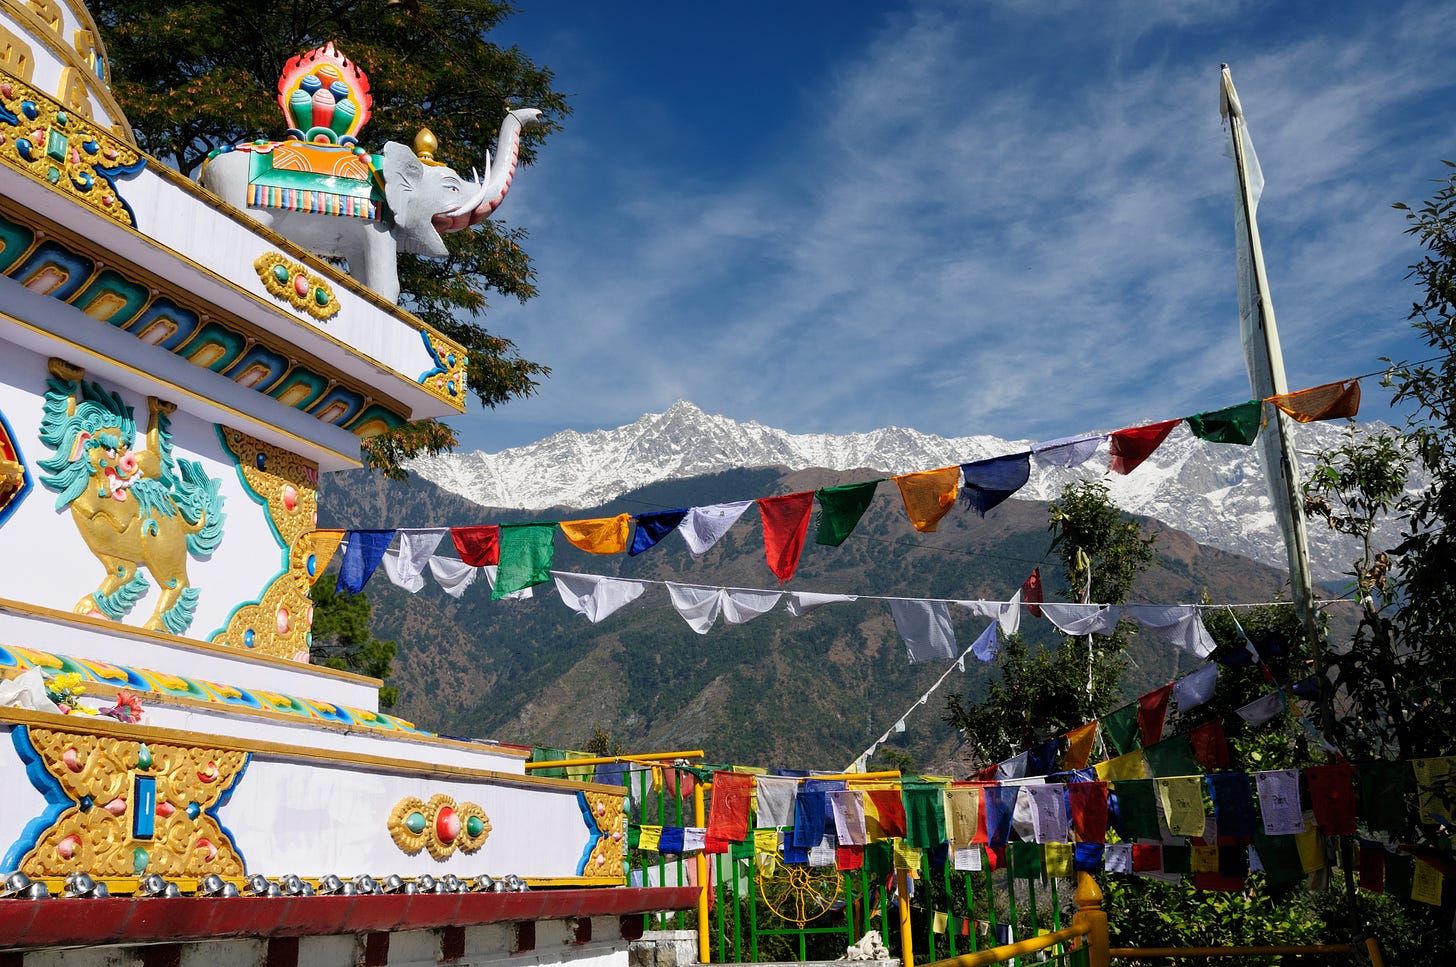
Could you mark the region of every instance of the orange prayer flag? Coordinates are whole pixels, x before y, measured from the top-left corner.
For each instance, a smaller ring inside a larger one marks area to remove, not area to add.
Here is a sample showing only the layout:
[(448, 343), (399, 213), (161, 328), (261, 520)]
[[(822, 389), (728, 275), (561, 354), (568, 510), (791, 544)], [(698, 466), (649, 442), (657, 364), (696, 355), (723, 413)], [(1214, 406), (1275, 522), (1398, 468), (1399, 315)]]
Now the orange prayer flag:
[(937, 524), (954, 506), (961, 477), (961, 467), (957, 465), (940, 469), (892, 477), (899, 488), (906, 511), (914, 528), (922, 532), (935, 532)]
[(1358, 413), (1362, 393), (1357, 379), (1346, 382), (1337, 382), (1271, 397), (1270, 402), (1297, 421), (1303, 423), (1349, 417), (1353, 419)]
[(626, 549), (629, 536), (631, 515), (625, 513), (612, 518), (566, 521), (560, 521), (558, 525), (563, 535), (573, 545), (586, 552), (596, 554), (622, 554)]
[(316, 582), (319, 576), (323, 574), (347, 532), (342, 529), (323, 529), (314, 531), (309, 535), (313, 559), (308, 565), (310, 585)]
[(1086, 768), (1090, 760), (1090, 755), (1099, 721), (1093, 721), (1070, 731), (1067, 735), (1068, 748), (1063, 758), (1063, 768), (1070, 770)]

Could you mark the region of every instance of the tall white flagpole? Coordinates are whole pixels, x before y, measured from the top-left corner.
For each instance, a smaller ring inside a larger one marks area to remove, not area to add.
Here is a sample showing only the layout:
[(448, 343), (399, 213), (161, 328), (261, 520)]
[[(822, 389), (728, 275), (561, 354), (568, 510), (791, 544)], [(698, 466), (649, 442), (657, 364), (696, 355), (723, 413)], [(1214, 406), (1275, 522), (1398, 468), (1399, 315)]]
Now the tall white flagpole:
[[(1235, 207), (1241, 339), (1254, 398), (1263, 399), (1288, 392), (1284, 366), (1256, 219), (1257, 205), (1264, 186), (1263, 175), (1251, 141), (1228, 66), (1222, 64), (1220, 110), (1227, 121), (1238, 184)], [(1265, 403), (1266, 431), (1259, 435), (1257, 443), (1268, 482), (1271, 501), (1285, 539), (1293, 601), (1311, 639), (1311, 648), (1317, 671), (1321, 656), (1321, 635), (1315, 608), (1298, 465), (1292, 441), (1292, 420), (1273, 404)]]

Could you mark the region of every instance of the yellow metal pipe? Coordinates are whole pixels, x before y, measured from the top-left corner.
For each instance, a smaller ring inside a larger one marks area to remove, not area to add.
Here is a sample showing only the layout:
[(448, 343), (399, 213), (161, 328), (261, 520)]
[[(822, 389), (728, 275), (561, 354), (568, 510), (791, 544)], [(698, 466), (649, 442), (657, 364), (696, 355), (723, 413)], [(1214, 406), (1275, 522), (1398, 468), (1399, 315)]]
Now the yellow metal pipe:
[[(709, 922), (709, 905), (708, 892), (710, 888), (706, 853), (700, 850), (695, 857), (697, 877), (700, 890), (697, 904), (699, 959), (701, 964), (711, 963), (711, 952)], [(696, 783), (694, 787), (694, 807), (695, 825), (703, 828), (706, 824), (706, 814), (704, 798), (704, 783)]]
[(901, 946), (902, 967), (914, 967), (914, 953), (909, 898), (909, 875), (907, 870), (897, 869), (896, 874), (898, 908)]
[(1109, 957), (1137, 960), (1175, 958), (1207, 958), (1261, 956), (1339, 955), (1352, 953), (1354, 948), (1349, 944), (1336, 945), (1279, 946), (1152, 948), (1112, 948), (1108, 950)]
[(633, 762), (670, 764), (673, 760), (700, 759), (706, 754), (703, 749), (690, 751), (583, 758), (525, 763), (526, 771), (557, 767), (606, 764), (624, 761)]

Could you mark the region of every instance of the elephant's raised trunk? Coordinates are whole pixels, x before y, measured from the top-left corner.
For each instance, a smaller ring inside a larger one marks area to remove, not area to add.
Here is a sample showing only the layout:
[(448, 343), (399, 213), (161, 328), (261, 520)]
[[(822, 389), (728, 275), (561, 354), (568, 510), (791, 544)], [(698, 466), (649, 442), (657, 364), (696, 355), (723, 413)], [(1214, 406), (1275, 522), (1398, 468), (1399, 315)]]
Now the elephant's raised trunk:
[[(536, 122), (542, 112), (533, 108), (520, 108), (508, 113), (502, 124), (497, 143), (498, 155), (493, 165), (488, 162), (485, 178), (475, 183), (476, 189), (470, 198), (454, 209), (434, 215), (433, 224), (439, 232), (452, 232), (483, 222), (500, 206), (509, 189), (517, 166), (521, 128), (525, 125)], [(499, 156), (504, 149), (505, 157)]]

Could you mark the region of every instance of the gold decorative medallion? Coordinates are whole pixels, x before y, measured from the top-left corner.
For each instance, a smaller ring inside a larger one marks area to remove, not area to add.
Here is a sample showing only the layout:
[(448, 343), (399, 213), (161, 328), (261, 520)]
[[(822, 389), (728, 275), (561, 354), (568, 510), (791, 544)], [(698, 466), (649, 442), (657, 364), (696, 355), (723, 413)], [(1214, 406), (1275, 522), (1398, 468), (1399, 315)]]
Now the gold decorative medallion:
[(55, 100), (14, 75), (0, 75), (0, 161), (11, 165), (122, 224), (135, 227), (134, 215), (115, 187), (116, 178), (141, 171), (147, 159), (86, 116), (90, 108), (85, 86), (74, 72), (63, 78), (65, 102)]
[(36, 756), (30, 767), (33, 783), (54, 785), (70, 802), (39, 835), (18, 866), (29, 875), (55, 877), (79, 871), (102, 877), (128, 877), (156, 873), (169, 877), (194, 877), (214, 873), (224, 876), (244, 876), (244, 864), (229, 836), (211, 812), (225, 800), (249, 761), (246, 752), (123, 740), (107, 736), (35, 727), (26, 730)]
[(591, 816), (601, 836), (586, 860), (580, 875), (595, 877), (600, 876), (621, 876), (623, 867), (623, 840), (625, 836), (625, 795), (591, 792), (583, 792)]
[(395, 804), (388, 818), (387, 826), (394, 842), (404, 852), (412, 855), (425, 848), (435, 860), (445, 860), (456, 850), (470, 854), (480, 849), (493, 829), (480, 806), (469, 802), (457, 803), (450, 796), (435, 794), (427, 803), (415, 797), (406, 797)]
[(424, 344), (432, 359), (434, 366), (420, 377), (420, 385), (437, 398), (463, 409), (468, 387), (467, 376), (468, 355), (464, 347), (429, 327), (423, 327), (420, 331)]
[(337, 314), (341, 306), (328, 282), (319, 276), (309, 274), (305, 267), (277, 253), (266, 253), (254, 260), (255, 270), (269, 293), (297, 310), (305, 312), (319, 320), (326, 320)]
[(315, 572), (321, 565), (314, 560), (310, 534), (317, 521), (318, 466), (299, 456), (225, 426), (219, 430), (223, 444), (237, 461), (240, 476), (253, 499), (263, 505), (284, 553), (284, 570), (269, 584), (257, 602), (243, 605), (234, 611), (225, 630), (212, 637), (212, 643), (247, 648), (272, 656), (307, 661), (313, 607), (308, 596)]

